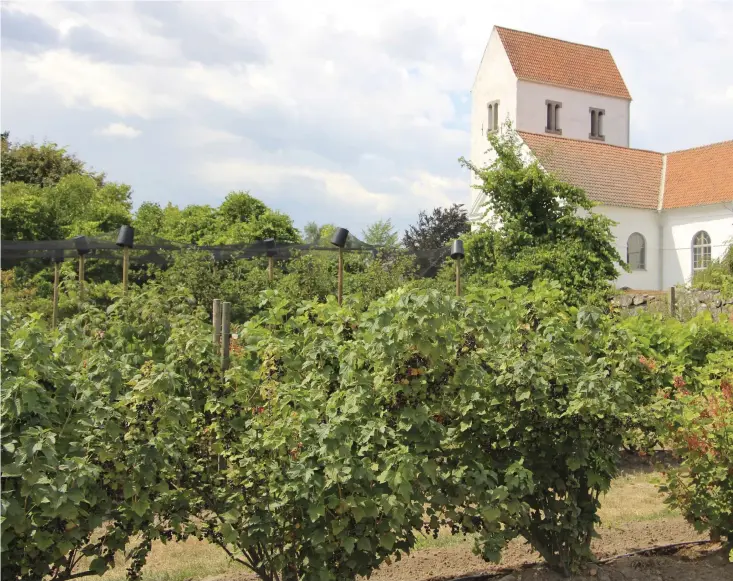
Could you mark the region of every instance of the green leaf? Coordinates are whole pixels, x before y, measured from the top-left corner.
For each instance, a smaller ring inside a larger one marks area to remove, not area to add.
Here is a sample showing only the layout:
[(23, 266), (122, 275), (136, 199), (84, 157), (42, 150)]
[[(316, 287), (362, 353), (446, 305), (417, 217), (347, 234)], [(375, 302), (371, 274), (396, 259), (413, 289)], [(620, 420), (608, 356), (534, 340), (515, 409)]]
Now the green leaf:
[(315, 522), (319, 517), (323, 517), (325, 514), (325, 504), (312, 504), (308, 506), (307, 512), (312, 522)]
[(394, 534), (390, 532), (386, 532), (388, 533), (383, 533), (380, 537), (379, 542), (382, 547), (390, 551), (391, 551), (396, 541), (396, 538)]

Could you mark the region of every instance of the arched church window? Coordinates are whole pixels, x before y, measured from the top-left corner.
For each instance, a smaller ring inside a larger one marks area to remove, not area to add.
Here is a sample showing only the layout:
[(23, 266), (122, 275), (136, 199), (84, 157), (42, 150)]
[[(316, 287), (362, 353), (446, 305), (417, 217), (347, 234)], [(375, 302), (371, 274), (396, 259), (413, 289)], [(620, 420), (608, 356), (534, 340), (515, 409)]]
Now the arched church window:
[(642, 234), (635, 232), (630, 235), (627, 242), (627, 258), (626, 260), (632, 270), (633, 271), (646, 269), (646, 246), (645, 239)]
[(700, 270), (705, 268), (711, 263), (711, 239), (709, 235), (706, 231), (700, 231), (695, 234), (692, 243), (692, 264), (693, 270)]

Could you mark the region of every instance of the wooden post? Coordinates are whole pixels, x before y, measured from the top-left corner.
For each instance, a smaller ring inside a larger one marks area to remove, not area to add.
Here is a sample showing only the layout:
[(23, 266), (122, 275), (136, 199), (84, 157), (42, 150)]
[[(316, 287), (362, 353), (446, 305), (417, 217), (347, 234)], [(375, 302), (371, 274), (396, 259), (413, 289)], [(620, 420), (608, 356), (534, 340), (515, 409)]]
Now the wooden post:
[(456, 296), (460, 297), (461, 295), (461, 280), (460, 267), (461, 259), (459, 258), (455, 260), (456, 270)]
[(53, 328), (56, 328), (58, 321), (58, 310), (59, 290), (60, 268), (60, 263), (56, 262), (54, 264), (54, 275), (53, 298), (52, 325)]
[(271, 284), (272, 283), (274, 278), (274, 257), (272, 256), (268, 256), (268, 280)]
[(343, 248), (339, 246), (338, 271), (338, 280), (337, 295), (338, 305), (342, 305), (343, 285)]
[(231, 302), (222, 302), (221, 309), (221, 322), (222, 326), (221, 330), (222, 340), (221, 365), (222, 372), (224, 372), (228, 369), (230, 352), (230, 334), (231, 312)]
[(85, 259), (84, 254), (80, 254), (79, 257), (78, 275), (79, 281), (79, 288), (80, 300), (84, 301), (84, 288), (85, 266)]
[(673, 317), (677, 316), (676, 315), (676, 289), (674, 286), (670, 287), (670, 315)]
[(129, 260), (129, 247), (124, 247), (123, 250), (123, 294), (127, 295), (128, 285)]
[(213, 341), (217, 350), (220, 343), (222, 322), (222, 316), (221, 299), (213, 299), (213, 311), (212, 315), (213, 329)]

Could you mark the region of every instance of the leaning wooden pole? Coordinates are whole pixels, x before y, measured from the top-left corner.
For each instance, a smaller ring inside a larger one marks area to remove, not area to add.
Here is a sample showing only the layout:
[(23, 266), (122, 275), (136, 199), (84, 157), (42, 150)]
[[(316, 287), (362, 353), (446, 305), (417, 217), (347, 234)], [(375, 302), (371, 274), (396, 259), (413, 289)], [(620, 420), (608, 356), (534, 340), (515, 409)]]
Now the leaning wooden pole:
[(58, 307), (59, 295), (60, 273), (60, 262), (54, 262), (54, 272), (53, 295), (52, 325), (53, 328), (56, 328), (58, 323)]
[(221, 362), (221, 369), (223, 373), (228, 369), (230, 356), (230, 347), (231, 307), (231, 302), (223, 302), (221, 310), (222, 327), (221, 330), (222, 339)]
[(670, 313), (671, 317), (675, 317), (676, 315), (676, 289), (673, 285), (671, 288), (670, 286)]
[(339, 246), (338, 269), (338, 278), (337, 295), (338, 305), (342, 305), (343, 287), (343, 248)]
[(84, 286), (85, 270), (85, 255), (80, 253), (79, 258), (78, 272), (79, 290), (80, 300), (84, 301), (85, 290)]
[(221, 305), (222, 301), (219, 299), (214, 299), (213, 302), (212, 323), (213, 325), (213, 342), (217, 351), (220, 343), (221, 336), (222, 314), (222, 310)]

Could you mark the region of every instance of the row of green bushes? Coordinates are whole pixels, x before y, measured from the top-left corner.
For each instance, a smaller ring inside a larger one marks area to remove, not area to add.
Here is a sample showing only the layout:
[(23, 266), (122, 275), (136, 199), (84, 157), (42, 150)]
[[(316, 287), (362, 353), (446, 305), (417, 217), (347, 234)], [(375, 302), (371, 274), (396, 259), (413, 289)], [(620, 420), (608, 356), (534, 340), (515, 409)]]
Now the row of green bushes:
[(494, 560), (509, 539), (521, 535), (558, 571), (573, 572), (591, 558), (590, 544), (601, 496), (617, 472), (619, 450), (624, 441), (643, 447), (656, 440), (678, 452), (683, 464), (668, 478), (669, 500), (698, 526), (732, 538), (731, 385), (733, 378), (733, 330), (703, 317), (687, 325), (648, 317), (620, 322), (599, 309), (568, 306), (557, 286), (472, 288), (460, 299), (434, 289), (398, 289), (366, 306), (360, 300), (303, 302), (273, 290), (260, 295), (257, 315), (240, 327), (229, 371), (221, 378), (211, 337), (208, 310), (154, 283), (101, 309), (88, 303), (52, 331), (39, 315), (19, 317), (3, 313), (2, 474), (2, 576), (10, 579), (73, 578), (84, 566), (99, 574), (113, 565), (115, 552), (126, 550), (130, 578), (138, 578), (152, 541), (195, 536), (214, 542), (263, 579), (349, 579), (368, 574), (382, 563), (412, 550), (420, 530), (436, 531), (446, 523), (455, 532), (476, 532), (476, 551)]

